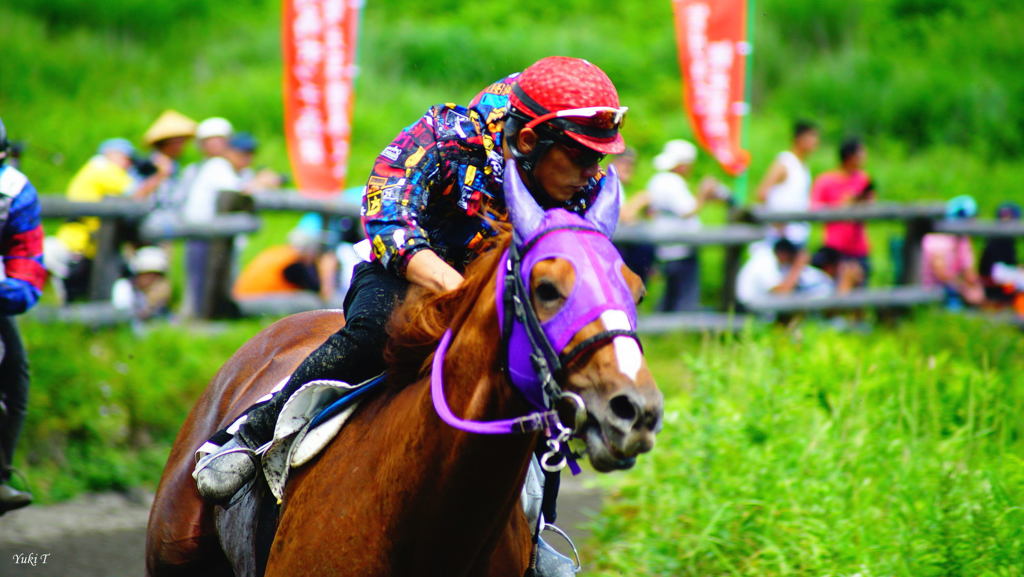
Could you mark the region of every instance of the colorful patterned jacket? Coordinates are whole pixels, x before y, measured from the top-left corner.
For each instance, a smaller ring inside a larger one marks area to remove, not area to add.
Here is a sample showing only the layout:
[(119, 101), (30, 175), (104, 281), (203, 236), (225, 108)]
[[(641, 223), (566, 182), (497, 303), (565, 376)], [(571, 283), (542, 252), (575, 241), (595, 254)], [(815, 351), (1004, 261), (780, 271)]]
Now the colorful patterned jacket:
[[(508, 96), (516, 74), (494, 83), (475, 97), (467, 108), (450, 103), (432, 107), (416, 122), (403, 130), (377, 158), (363, 196), (362, 219), (367, 236), (371, 241), (373, 258), (399, 276), (404, 276), (408, 260), (418, 251), (429, 248), (460, 272), (482, 249), (485, 239), (498, 233), (483, 216), (500, 221), (507, 220), (502, 188), (503, 159), (502, 150), (503, 127), (508, 110)], [(599, 189), (599, 181), (593, 178), (590, 184), (564, 207), (577, 212), (585, 212)]]
[(24, 174), (12, 167), (0, 166), (0, 255), (2, 262), (0, 269), (0, 315), (13, 315), (23, 313), (37, 303), (46, 279), (46, 273), (42, 263), (43, 232), (40, 220), (40, 210), (37, 192)]

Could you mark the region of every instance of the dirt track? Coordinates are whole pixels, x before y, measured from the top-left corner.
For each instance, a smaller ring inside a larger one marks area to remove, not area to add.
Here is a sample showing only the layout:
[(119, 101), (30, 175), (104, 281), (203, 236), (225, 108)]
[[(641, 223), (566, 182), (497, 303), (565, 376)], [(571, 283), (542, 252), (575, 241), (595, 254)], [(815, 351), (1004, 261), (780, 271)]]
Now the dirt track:
[(144, 574), (143, 554), (145, 539), (145, 529), (151, 495), (102, 494), (86, 496), (67, 503), (22, 509), (0, 517), (0, 577), (140, 577)]
[[(129, 495), (106, 494), (82, 497), (71, 502), (41, 507), (31, 507), (0, 516), (0, 577), (141, 577), (144, 573), (143, 555), (145, 540), (145, 527), (152, 496), (147, 494)], [(585, 538), (585, 532), (579, 526), (600, 508), (600, 494), (597, 490), (584, 488), (583, 483), (565, 474), (559, 502), (559, 525), (573, 536), (579, 546)]]

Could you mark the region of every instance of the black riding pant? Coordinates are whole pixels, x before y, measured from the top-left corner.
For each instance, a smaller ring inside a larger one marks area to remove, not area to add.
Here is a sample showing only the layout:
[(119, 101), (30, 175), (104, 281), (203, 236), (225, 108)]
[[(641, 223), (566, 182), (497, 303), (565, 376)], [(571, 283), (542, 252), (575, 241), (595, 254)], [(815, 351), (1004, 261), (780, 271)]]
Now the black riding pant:
[(24, 421), (27, 409), (29, 385), (29, 371), (27, 355), (13, 317), (0, 315), (0, 343), (2, 343), (2, 361), (0, 361), (0, 398), (7, 410), (0, 412), (0, 483), (6, 482), (10, 475), (9, 467), (13, 461), (14, 450)]
[(351, 383), (359, 383), (384, 371), (383, 350), (387, 340), (386, 327), (392, 312), (407, 292), (409, 282), (386, 270), (378, 262), (364, 262), (355, 267), (349, 291), (344, 299), (345, 326), (332, 335), (302, 362), (283, 389), (265, 404), (254, 408), (239, 433), (252, 445), (261, 444), (270, 440), (277, 417), (289, 397), (305, 383), (319, 379), (341, 380)]

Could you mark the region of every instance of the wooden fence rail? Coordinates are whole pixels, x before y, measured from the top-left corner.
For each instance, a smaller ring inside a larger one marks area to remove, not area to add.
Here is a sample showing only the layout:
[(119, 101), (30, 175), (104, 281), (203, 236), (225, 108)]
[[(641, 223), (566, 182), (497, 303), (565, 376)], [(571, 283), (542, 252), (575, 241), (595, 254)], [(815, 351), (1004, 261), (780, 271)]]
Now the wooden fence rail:
[[(258, 213), (271, 211), (314, 212), (329, 217), (359, 217), (360, 205), (339, 197), (311, 198), (294, 191), (271, 191), (248, 195), (225, 190), (218, 202), (220, 212), (212, 222), (197, 224), (147, 218), (153, 210), (146, 204), (123, 198), (107, 198), (99, 202), (74, 202), (53, 194), (40, 196), (44, 218), (69, 218), (98, 217), (101, 221), (89, 297), (95, 303), (86, 303), (81, 313), (41, 311), (37, 317), (97, 324), (104, 322), (100, 302), (109, 302), (111, 286), (121, 273), (120, 247), (127, 241), (160, 242), (172, 240), (205, 240), (215, 244), (216, 270), (208, 270), (209, 287), (204, 289), (205, 299), (211, 304), (198, 313), (203, 318), (223, 313), (224, 303), (230, 300), (230, 277), (227, 267), (234, 258), (232, 240), (236, 235), (255, 233), (262, 227)], [(648, 316), (640, 322), (643, 332), (664, 332), (672, 330), (736, 330), (749, 318), (728, 313), (735, 308), (735, 281), (744, 247), (763, 238), (766, 223), (901, 220), (905, 225), (903, 285), (914, 285), (920, 273), (920, 241), (927, 232), (937, 231), (985, 237), (1001, 236), (1024, 237), (1024, 224), (977, 221), (945, 223), (943, 203), (875, 203), (838, 209), (775, 212), (756, 207), (739, 212), (735, 222), (690, 231), (645, 224), (620, 226), (614, 238), (617, 243), (667, 244), (682, 243), (698, 247), (722, 246), (725, 250), (721, 312), (686, 313)], [(897, 289), (856, 293), (834, 303), (808, 303), (806, 299), (777, 299), (768, 307), (775, 311), (818, 310), (827, 305), (837, 308), (860, 308), (893, 304), (905, 295), (908, 304), (935, 301), (934, 294), (912, 289)], [(270, 298), (265, 303), (257, 300), (234, 304), (242, 314), (282, 314), (312, 307), (315, 300)]]

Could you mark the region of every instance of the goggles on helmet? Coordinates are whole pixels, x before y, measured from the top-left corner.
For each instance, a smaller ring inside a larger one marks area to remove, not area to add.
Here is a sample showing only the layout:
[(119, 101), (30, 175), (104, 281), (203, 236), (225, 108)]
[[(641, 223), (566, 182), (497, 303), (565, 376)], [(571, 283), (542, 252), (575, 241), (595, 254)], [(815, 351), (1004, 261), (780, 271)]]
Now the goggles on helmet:
[(585, 118), (591, 120), (587, 125), (580, 125), (574, 122), (573, 130), (588, 134), (587, 128), (594, 128), (605, 131), (616, 131), (622, 128), (628, 107), (617, 107), (595, 106), (589, 107), (561, 110), (540, 115), (526, 123), (525, 127), (533, 128), (542, 123), (557, 119), (567, 118)]

